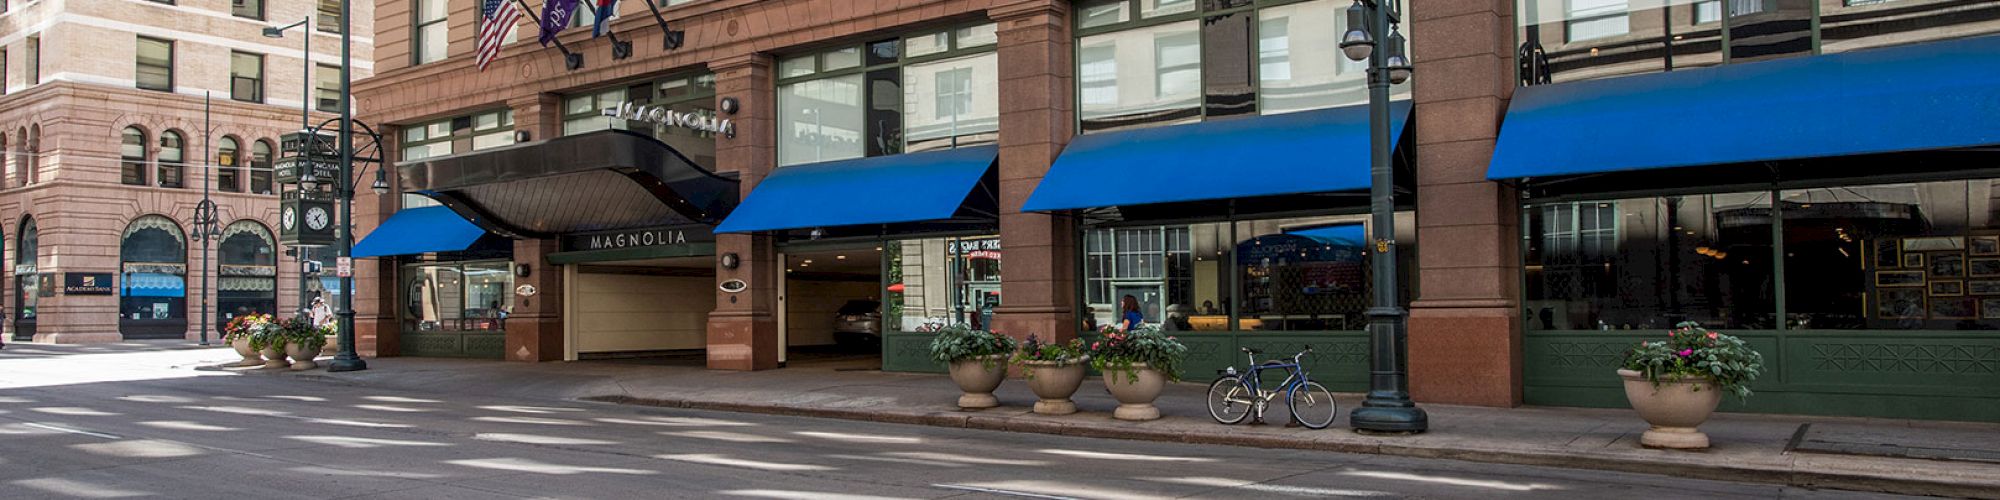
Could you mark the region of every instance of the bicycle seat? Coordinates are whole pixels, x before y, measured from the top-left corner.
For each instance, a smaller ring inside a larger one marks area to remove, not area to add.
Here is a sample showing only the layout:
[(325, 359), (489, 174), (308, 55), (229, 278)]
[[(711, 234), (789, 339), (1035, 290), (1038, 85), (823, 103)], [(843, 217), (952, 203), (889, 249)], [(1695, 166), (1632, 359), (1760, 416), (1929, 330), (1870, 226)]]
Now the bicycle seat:
[(1241, 347), (1242, 352), (1254, 355), (1256, 354), (1260, 354), (1262, 351), (1258, 349), (1247, 347)]

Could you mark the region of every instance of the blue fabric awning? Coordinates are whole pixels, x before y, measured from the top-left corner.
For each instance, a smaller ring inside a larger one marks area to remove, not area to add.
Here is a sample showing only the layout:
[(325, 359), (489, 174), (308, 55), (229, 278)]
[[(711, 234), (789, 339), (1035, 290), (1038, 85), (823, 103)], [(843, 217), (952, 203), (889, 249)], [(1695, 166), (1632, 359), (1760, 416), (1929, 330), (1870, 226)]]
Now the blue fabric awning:
[(404, 255), (465, 250), (487, 232), (446, 207), (434, 206), (401, 210), (392, 215), (354, 245), (351, 255), (357, 258)]
[(1971, 147), (2000, 144), (2000, 68), (2000, 35), (1571, 83), (1523, 87), (1516, 91), (1498, 138), (1488, 178), (1505, 179)]
[(134, 272), (125, 274), (124, 289), (122, 295), (129, 297), (182, 297), (186, 296), (185, 287), (185, 277), (178, 275), (149, 272)]
[(959, 214), (962, 205), (996, 163), (998, 146), (986, 145), (947, 150), (845, 160), (777, 168), (755, 188), (716, 229), (716, 233), (739, 233), (825, 227), (904, 223), (950, 219)]
[[(1048, 211), (1367, 189), (1370, 185), (1369, 126), (1366, 105), (1361, 105), (1257, 117), (1206, 121), (1201, 123), (1078, 136), (1067, 146), (1023, 206), (1025, 211)], [(1392, 144), (1400, 141), (1411, 107), (1409, 101), (1391, 102)]]

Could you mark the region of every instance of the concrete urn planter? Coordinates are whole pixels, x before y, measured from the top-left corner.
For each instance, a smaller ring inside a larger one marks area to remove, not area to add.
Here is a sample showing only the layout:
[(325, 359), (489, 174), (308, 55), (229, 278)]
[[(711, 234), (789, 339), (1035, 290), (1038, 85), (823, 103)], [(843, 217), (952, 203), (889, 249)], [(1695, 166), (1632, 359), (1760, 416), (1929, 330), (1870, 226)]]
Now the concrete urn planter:
[(1704, 449), (1710, 446), (1709, 437), (1697, 430), (1698, 426), (1707, 420), (1717, 407), (1722, 397), (1721, 391), (1711, 378), (1662, 378), (1657, 386), (1641, 372), (1621, 369), (1616, 372), (1623, 380), (1625, 391), (1631, 405), (1652, 428), (1641, 435), (1640, 445), (1653, 448), (1684, 449)]
[(250, 347), (250, 341), (246, 336), (237, 338), (229, 342), (231, 346), (242, 359), (236, 366), (248, 367), (264, 365), (265, 361), (261, 355), (255, 350)]
[(980, 409), (996, 407), (1000, 404), (993, 393), (1006, 378), (1008, 369), (1004, 355), (993, 355), (989, 356), (969, 358), (953, 361), (949, 366), (950, 376), (963, 392), (958, 401), (958, 406), (963, 409)]
[(285, 354), (292, 359), (290, 369), (296, 371), (313, 369), (318, 366), (314, 361), (315, 357), (320, 354), (319, 349), (308, 349), (298, 341), (288, 341), (285, 346)]
[(1030, 361), (1021, 362), (1027, 372), (1027, 381), (1029, 386), (1039, 399), (1032, 408), (1035, 413), (1049, 415), (1065, 415), (1077, 412), (1075, 404), (1070, 398), (1079, 388), (1086, 373), (1083, 359), (1068, 362)]
[(260, 352), (265, 359), (263, 367), (267, 369), (286, 368), (290, 365), (281, 346), (265, 346)]
[(1134, 363), (1129, 372), (1108, 367), (1103, 375), (1104, 384), (1113, 397), (1122, 404), (1114, 410), (1113, 417), (1121, 420), (1142, 421), (1158, 419), (1161, 415), (1157, 407), (1153, 404), (1164, 388), (1167, 378), (1163, 372), (1149, 367), (1143, 363)]

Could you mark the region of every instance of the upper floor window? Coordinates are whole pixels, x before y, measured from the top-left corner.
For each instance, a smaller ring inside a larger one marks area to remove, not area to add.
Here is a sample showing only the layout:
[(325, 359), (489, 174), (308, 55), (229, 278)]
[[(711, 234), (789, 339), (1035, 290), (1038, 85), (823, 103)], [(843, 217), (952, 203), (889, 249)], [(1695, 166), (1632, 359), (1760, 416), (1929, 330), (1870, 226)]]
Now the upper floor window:
[(138, 36), (135, 78), (136, 86), (141, 89), (167, 91), (173, 91), (174, 79), (173, 69), (174, 59), (174, 43), (170, 41)]
[(216, 175), (217, 189), (225, 192), (241, 192), (241, 171), (240, 142), (233, 136), (224, 136), (219, 140), (216, 152)]
[(1567, 39), (1572, 42), (1605, 38), (1627, 34), (1630, 26), (1628, 0), (1566, 0), (1566, 25)]
[(274, 148), (271, 142), (267, 139), (260, 139), (252, 144), (249, 160), (250, 174), (250, 193), (266, 195), (273, 194), (273, 169), (272, 156)]
[(337, 34), (341, 32), (342, 0), (317, 0), (315, 24), (318, 31)]
[(26, 37), (25, 42), (27, 57), (24, 65), (27, 85), (36, 85), (40, 83), (40, 49), (41, 47), (39, 35), (35, 35)]
[(931, 150), (997, 141), (999, 110), (998, 93), (997, 26), (987, 23), (916, 33), (912, 35), (790, 57), (779, 60), (779, 166)]
[(264, 0), (231, 0), (232, 14), (236, 16), (261, 20), (264, 18)]
[(682, 126), (669, 126), (616, 119), (603, 115), (603, 110), (617, 107), (627, 102), (637, 105), (655, 106), (673, 112), (707, 119), (715, 117), (715, 79), (713, 74), (701, 73), (643, 82), (621, 87), (564, 97), (563, 134), (568, 135), (610, 129), (630, 130), (650, 134), (702, 167), (715, 168), (715, 133)]
[(264, 71), (262, 55), (242, 52), (231, 52), (231, 96), (234, 100), (250, 102), (263, 102)]
[(121, 161), (121, 183), (129, 185), (147, 185), (147, 171), (148, 167), (147, 158), (147, 136), (144, 131), (136, 127), (128, 126), (121, 133), (120, 157)]
[(510, 108), (441, 120), (404, 127), (402, 141), (402, 161), (410, 161), (514, 144), (513, 117)]
[(416, 49), (412, 51), (415, 64), (422, 64), (441, 60), (447, 57), (448, 45), (448, 2), (444, 0), (415, 0), (414, 5), (413, 45)]
[(184, 181), (185, 167), (184, 159), (185, 151), (185, 143), (183, 135), (177, 131), (169, 130), (161, 133), (160, 138), (160, 148), (158, 154), (158, 178), (160, 187), (179, 188), (185, 187)]
[(338, 112), (340, 108), (340, 92), (341, 70), (338, 65), (316, 65), (314, 77), (315, 85), (315, 109), (327, 112)]
[[(1190, 0), (1092, 0), (1076, 6), (1076, 70), (1078, 113), (1082, 133), (1186, 123), (1221, 117), (1279, 113), (1366, 103), (1365, 66), (1330, 53), (1344, 29), (1344, 10), (1351, 3), (1334, 0), (1238, 0), (1226, 2), (1197, 2)], [(1407, 86), (1398, 86), (1394, 92), (1407, 93)]]

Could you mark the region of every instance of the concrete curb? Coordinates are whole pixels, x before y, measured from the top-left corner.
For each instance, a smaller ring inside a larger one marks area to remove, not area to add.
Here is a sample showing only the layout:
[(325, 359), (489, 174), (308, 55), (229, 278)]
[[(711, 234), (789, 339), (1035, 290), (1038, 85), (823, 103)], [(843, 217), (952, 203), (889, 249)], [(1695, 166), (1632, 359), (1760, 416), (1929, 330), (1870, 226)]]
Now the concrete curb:
[(1145, 428), (1143, 424), (1111, 425), (1088, 421), (1068, 422), (971, 412), (916, 412), (711, 401), (688, 399), (654, 399), (616, 395), (582, 397), (582, 401), (627, 405), (853, 420), (1082, 437), (1334, 452), (1611, 471), (1728, 481), (1765, 483), (1815, 489), (1819, 488), (1912, 495), (2000, 499), (2000, 485), (1967, 483), (1908, 474), (1808, 471), (1784, 466), (1737, 465), (1683, 461), (1647, 460), (1604, 454), (1581, 454), (1573, 451), (1487, 450), (1301, 439), (1249, 433), (1190, 433)]

